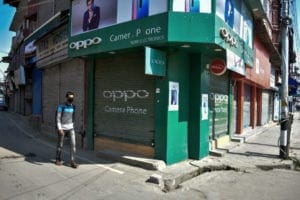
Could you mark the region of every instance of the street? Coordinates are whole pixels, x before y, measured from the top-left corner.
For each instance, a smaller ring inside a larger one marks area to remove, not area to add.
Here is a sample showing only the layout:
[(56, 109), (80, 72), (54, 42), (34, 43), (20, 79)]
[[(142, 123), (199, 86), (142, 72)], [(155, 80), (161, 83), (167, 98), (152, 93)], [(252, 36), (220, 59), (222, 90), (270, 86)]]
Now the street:
[[(231, 163), (238, 166), (236, 171), (232, 169), (208, 172), (196, 177), (181, 184), (178, 189), (165, 193), (155, 184), (147, 183), (147, 179), (155, 172), (119, 163), (102, 160), (92, 152), (77, 150), (78, 160), (80, 165), (78, 169), (72, 169), (69, 165), (69, 146), (65, 145), (64, 150), (64, 166), (54, 166), (55, 141), (40, 135), (32, 130), (15, 114), (0, 111), (0, 199), (100, 199), (218, 199), (285, 199), (298, 200), (300, 195), (300, 172), (284, 169), (268, 169), (262, 170), (252, 164), (256, 162), (264, 163), (268, 158), (275, 159), (276, 145), (271, 145), (276, 140), (270, 140), (270, 144), (263, 145), (264, 141), (269, 136), (261, 134), (249, 142), (234, 149), (217, 162)], [(298, 114), (293, 125), (294, 135), (297, 139), (292, 141), (291, 156), (299, 155), (299, 133), (294, 131), (299, 129), (300, 119)], [(252, 155), (242, 155), (244, 152), (252, 152)], [(258, 155), (260, 150), (264, 158)], [(274, 126), (271, 131), (278, 130)], [(218, 158), (209, 157), (213, 160)]]
[(64, 146), (65, 154), (62, 158), (66, 161), (64, 165), (59, 167), (54, 165), (55, 151), (55, 143), (36, 136), (32, 137), (31, 133), (27, 132), (26, 126), (16, 119), (14, 115), (7, 112), (0, 112), (0, 200), (11, 199), (163, 199), (168, 198), (173, 199), (176, 194), (165, 194), (157, 187), (150, 183), (145, 182), (153, 172), (117, 163), (111, 163), (93, 156), (91, 152), (78, 152), (79, 157), (78, 161), (80, 165), (78, 169), (72, 169), (69, 165), (68, 161), (69, 157), (69, 146)]

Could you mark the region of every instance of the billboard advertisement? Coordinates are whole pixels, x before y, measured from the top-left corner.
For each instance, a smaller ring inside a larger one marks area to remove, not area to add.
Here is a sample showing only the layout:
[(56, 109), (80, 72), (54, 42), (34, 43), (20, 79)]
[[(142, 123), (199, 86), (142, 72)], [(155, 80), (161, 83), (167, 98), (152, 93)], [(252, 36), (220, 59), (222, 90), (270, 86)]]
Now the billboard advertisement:
[(252, 48), (253, 40), (253, 34), (252, 36), (253, 28), (253, 20), (250, 13), (243, 2), (239, 0), (217, 0), (216, 3), (216, 15), (219, 17), (238, 34), (239, 34), (242, 39), (247, 43), (250, 48)]
[(167, 12), (168, 8), (168, 0), (108, 0), (73, 0), (72, 3), (71, 31), (71, 36), (74, 36), (86, 32), (107, 27), (120, 23), (141, 19), (149, 16), (161, 13)]

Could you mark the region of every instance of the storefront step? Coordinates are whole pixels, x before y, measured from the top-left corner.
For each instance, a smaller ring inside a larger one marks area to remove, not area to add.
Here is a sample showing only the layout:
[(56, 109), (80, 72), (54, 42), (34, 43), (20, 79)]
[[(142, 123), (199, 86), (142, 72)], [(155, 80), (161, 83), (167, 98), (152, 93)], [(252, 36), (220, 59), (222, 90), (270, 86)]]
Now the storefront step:
[(112, 150), (99, 150), (101, 151), (97, 151), (97, 156), (109, 160), (111, 160), (124, 163), (130, 165), (140, 167), (144, 169), (153, 170), (161, 170), (167, 167), (164, 161), (160, 160), (145, 158), (138, 155), (126, 153)]

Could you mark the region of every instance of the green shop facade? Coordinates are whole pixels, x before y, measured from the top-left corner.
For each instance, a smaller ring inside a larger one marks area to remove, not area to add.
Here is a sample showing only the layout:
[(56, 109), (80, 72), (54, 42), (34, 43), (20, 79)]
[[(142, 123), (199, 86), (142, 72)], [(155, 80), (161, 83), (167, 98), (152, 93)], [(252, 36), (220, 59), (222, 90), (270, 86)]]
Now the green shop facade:
[[(232, 113), (231, 76), (245, 76), (245, 67), (253, 66), (252, 32), (253, 32), (252, 17), (243, 1), (235, 0), (210, 0), (200, 1), (170, 0), (150, 0), (140, 1), (130, 0), (94, 1), (93, 11), (96, 18), (96, 27), (90, 27), (91, 30), (84, 30), (83, 25), (87, 23), (84, 19), (87, 4), (86, 0), (72, 0), (71, 5), (71, 12), (69, 46), (69, 57), (76, 57), (85, 59), (88, 66), (87, 79), (86, 83), (88, 92), (86, 118), (87, 142), (89, 149), (100, 150), (110, 149), (128, 153), (132, 153), (151, 158), (163, 160), (168, 164), (176, 163), (189, 158), (194, 159), (200, 159), (208, 155), (215, 141), (225, 137), (230, 137), (232, 122), (231, 117)], [(97, 6), (101, 12), (97, 14)]]

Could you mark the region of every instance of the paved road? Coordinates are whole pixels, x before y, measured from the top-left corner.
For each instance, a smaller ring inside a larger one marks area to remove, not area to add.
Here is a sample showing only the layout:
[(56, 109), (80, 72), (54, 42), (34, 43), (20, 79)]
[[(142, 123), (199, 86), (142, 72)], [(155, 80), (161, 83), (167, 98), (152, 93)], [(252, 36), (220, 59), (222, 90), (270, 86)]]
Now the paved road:
[(28, 127), (13, 114), (6, 112), (0, 112), (0, 200), (11, 199), (102, 199), (174, 199), (176, 193), (164, 194), (156, 185), (145, 182), (153, 172), (117, 163), (112, 163), (98, 158), (91, 152), (77, 152), (80, 156), (79, 163), (81, 164), (78, 169), (73, 169), (69, 167), (68, 158), (68, 148), (65, 148), (65, 153), (64, 157), (67, 163), (60, 167), (54, 165), (55, 143), (39, 137), (31, 137), (35, 134), (29, 131)]
[[(233, 150), (222, 160), (234, 163), (243, 170), (239, 172), (231, 171), (218, 171), (206, 173), (182, 184), (179, 189), (164, 194), (157, 186), (145, 181), (155, 172), (103, 160), (95, 156), (93, 152), (78, 151), (80, 165), (79, 169), (73, 169), (69, 167), (68, 158), (68, 150), (66, 146), (64, 155), (65, 165), (60, 167), (54, 165), (55, 141), (48, 140), (33, 131), (17, 116), (8, 112), (0, 112), (0, 200), (13, 199), (114, 199), (209, 199), (215, 200), (222, 199), (255, 199), (259, 200), (274, 199), (300, 199), (300, 172), (288, 170), (278, 170), (263, 171), (255, 167), (255, 163), (275, 162), (278, 149), (276, 148), (277, 128), (272, 129), (247, 143)], [(299, 129), (300, 121), (300, 115), (298, 115), (294, 125), (294, 137), (299, 138), (292, 142), (292, 151), (294, 156), (299, 155), (300, 133)], [(276, 133), (271, 140), (269, 134)]]
[(179, 190), (181, 194), (186, 193), (190, 194), (191, 192), (195, 194), (195, 199), (227, 200), (277, 200), (300, 200), (300, 173), (298, 172), (286, 170), (274, 170), (268, 171), (255, 170), (246, 172), (224, 171), (206, 173), (191, 180), (184, 183)]

